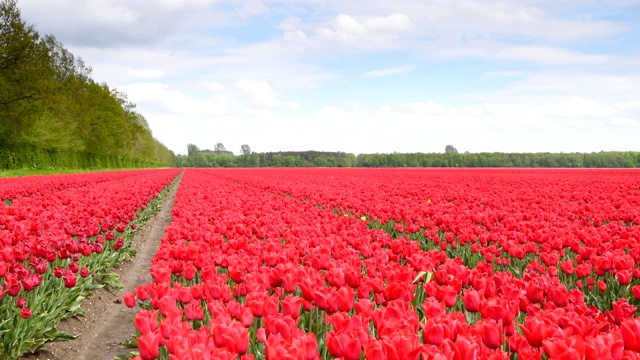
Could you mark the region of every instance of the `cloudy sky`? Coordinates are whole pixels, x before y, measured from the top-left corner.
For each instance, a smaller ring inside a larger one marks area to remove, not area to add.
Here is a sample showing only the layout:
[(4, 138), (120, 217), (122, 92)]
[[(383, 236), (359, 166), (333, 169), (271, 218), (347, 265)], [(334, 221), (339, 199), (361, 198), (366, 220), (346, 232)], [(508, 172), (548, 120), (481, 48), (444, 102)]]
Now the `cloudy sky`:
[(442, 152), (448, 143), (462, 152), (545, 152), (640, 151), (640, 0), (543, 0), (537, 1), (355, 0), (17, 0), (24, 20), (35, 25), (41, 33), (54, 35), (65, 47), (93, 68), (93, 78), (125, 92), (151, 126), (154, 136), (176, 153), (186, 153), (188, 142), (207, 149), (220, 142), (237, 154), (244, 143), (257, 152), (307, 150), (361, 153), (392, 152)]

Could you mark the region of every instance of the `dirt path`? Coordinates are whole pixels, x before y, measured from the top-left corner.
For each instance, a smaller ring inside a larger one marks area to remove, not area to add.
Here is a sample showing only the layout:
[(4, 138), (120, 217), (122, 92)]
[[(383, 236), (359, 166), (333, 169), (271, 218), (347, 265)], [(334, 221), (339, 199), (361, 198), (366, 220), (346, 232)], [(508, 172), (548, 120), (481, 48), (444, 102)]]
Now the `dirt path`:
[(100, 289), (84, 301), (82, 306), (88, 316), (81, 318), (70, 318), (60, 323), (58, 327), (62, 332), (81, 335), (74, 341), (49, 343), (34, 354), (25, 356), (22, 360), (83, 360), (87, 359), (104, 360), (113, 360), (116, 355), (128, 355), (131, 349), (122, 349), (122, 345), (130, 340), (135, 330), (132, 320), (139, 308), (129, 309), (122, 301), (123, 295), (128, 291), (132, 291), (138, 286), (152, 281), (149, 271), (152, 259), (157, 251), (161, 238), (164, 234), (164, 230), (171, 220), (171, 211), (180, 182), (179, 179), (163, 200), (162, 209), (135, 234), (132, 247), (137, 250), (137, 255), (115, 268), (113, 272), (119, 274), (124, 289), (108, 291), (104, 289)]

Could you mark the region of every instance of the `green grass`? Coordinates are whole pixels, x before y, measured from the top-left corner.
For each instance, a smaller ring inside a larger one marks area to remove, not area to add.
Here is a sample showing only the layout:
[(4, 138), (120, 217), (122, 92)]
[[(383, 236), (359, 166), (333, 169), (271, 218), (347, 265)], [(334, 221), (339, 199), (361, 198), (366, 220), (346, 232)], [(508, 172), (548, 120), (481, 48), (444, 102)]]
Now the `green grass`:
[(58, 169), (54, 168), (42, 169), (34, 169), (24, 168), (22, 169), (0, 170), (0, 178), (15, 177), (20, 177), (36, 175), (44, 175), (67, 174), (85, 173), (92, 172), (104, 172), (109, 171), (130, 170), (134, 170), (139, 168), (128, 168), (106, 169), (102, 168), (76, 169)]

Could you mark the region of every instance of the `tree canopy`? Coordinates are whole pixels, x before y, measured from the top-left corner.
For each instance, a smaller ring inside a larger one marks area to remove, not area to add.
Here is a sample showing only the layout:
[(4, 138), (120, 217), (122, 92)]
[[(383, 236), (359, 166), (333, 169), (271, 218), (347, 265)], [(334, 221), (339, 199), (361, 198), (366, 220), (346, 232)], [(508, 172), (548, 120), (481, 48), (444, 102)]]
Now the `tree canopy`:
[(445, 153), (448, 154), (457, 154), (458, 152), (458, 151), (454, 146), (450, 145), (446, 145), (445, 149)]

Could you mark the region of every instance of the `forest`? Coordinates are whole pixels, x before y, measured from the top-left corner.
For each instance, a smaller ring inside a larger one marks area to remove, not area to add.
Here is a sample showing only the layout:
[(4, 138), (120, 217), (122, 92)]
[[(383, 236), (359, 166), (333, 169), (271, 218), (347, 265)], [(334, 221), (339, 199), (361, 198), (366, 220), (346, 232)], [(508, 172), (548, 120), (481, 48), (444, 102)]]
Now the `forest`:
[(153, 137), (146, 119), (135, 110), (135, 104), (129, 102), (125, 94), (103, 83), (98, 83), (91, 78), (92, 68), (70, 52), (52, 35), (40, 35), (35, 26), (22, 21), (20, 11), (14, 0), (1, 0), (0, 5), (0, 169), (64, 169), (69, 168), (80, 169), (131, 168), (169, 166), (175, 165), (175, 154)]
[(635, 168), (640, 167), (640, 152), (607, 152), (577, 153), (488, 153), (459, 153), (455, 147), (448, 145), (443, 153), (383, 153), (354, 155), (350, 153), (336, 152), (303, 151), (297, 152), (252, 152), (247, 144), (242, 146), (240, 155), (235, 155), (219, 143), (214, 150), (201, 150), (193, 144), (189, 144), (187, 155), (178, 155), (176, 165), (186, 167), (516, 167), (539, 168)]

